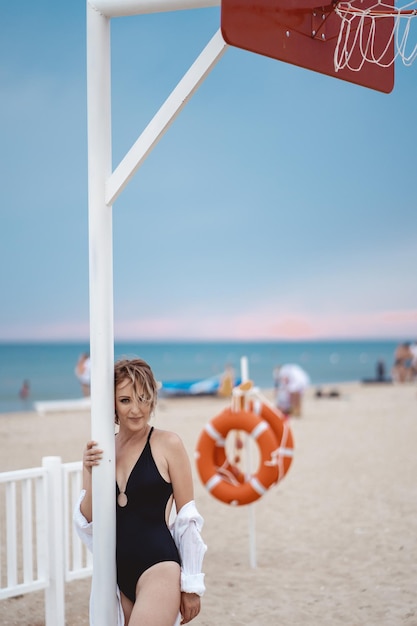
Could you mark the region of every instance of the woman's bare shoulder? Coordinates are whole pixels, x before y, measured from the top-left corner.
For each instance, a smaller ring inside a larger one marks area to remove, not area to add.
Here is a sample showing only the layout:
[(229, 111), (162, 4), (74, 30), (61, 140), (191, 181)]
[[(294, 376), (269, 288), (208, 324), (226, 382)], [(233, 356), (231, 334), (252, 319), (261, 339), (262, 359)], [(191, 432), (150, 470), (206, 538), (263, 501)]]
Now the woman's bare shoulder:
[(172, 448), (176, 448), (183, 447), (183, 443), (181, 438), (176, 432), (160, 429), (155, 427), (152, 436), (156, 440), (162, 445)]

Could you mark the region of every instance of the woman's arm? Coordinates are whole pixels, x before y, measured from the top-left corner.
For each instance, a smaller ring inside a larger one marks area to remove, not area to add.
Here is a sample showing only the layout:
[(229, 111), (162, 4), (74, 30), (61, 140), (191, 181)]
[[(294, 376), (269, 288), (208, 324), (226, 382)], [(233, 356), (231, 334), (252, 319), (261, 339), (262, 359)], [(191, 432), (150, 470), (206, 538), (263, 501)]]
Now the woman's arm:
[(194, 495), (191, 467), (187, 453), (181, 439), (176, 435), (169, 433), (169, 452), (167, 456), (169, 473), (172, 483), (175, 503), (177, 511), (177, 516), (171, 529), (181, 560), (181, 611), (182, 619), (181, 624), (187, 623), (197, 616), (200, 610), (200, 596), (205, 592), (204, 577), (202, 570), (202, 564), (204, 555), (207, 548), (202, 539), (200, 534), (203, 524), (203, 518), (199, 515), (193, 499)]
[(181, 605), (180, 610), (182, 617), (181, 624), (186, 624), (199, 614), (200, 610), (200, 597), (205, 593), (204, 574), (202, 570), (203, 559), (207, 548), (203, 541), (200, 533), (203, 525), (203, 519), (196, 509), (194, 501), (190, 501), (182, 507), (178, 513), (171, 530), (181, 559)]
[(188, 502), (194, 500), (194, 490), (192, 477), (191, 466), (186, 450), (182, 441), (179, 436), (174, 433), (166, 433), (167, 440), (166, 451), (166, 455), (168, 467), (168, 471), (172, 485), (174, 498), (177, 512)]

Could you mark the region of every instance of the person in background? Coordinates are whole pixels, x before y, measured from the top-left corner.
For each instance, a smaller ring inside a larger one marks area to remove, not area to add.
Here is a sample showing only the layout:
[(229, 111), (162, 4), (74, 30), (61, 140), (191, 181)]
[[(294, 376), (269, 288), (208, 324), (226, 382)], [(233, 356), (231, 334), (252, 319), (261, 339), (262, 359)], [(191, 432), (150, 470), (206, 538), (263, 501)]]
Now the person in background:
[(415, 341), (410, 344), (409, 349), (411, 358), (410, 369), (411, 370), (410, 374), (410, 378), (412, 381), (417, 379), (417, 341)]
[(235, 382), (235, 374), (233, 366), (231, 364), (227, 364), (224, 372), (221, 377), (219, 386), (218, 395), (225, 398), (232, 396), (232, 393)]
[(91, 370), (90, 357), (89, 353), (86, 352), (81, 354), (76, 365), (75, 370), (75, 374), (79, 381), (81, 385), (82, 392), (84, 397), (90, 396), (90, 388)]
[(376, 367), (376, 380), (379, 381), (384, 381), (385, 379), (385, 372), (386, 372), (384, 360), (381, 358), (377, 360)]
[[(156, 626), (171, 626), (178, 623), (179, 612), (182, 616), (181, 624), (189, 623), (200, 612), (200, 597), (205, 591), (202, 563), (206, 547), (200, 535), (203, 521), (196, 508), (194, 501), (191, 465), (181, 439), (177, 434), (155, 428), (149, 423), (157, 402), (157, 383), (149, 365), (140, 359), (118, 361), (115, 365), (115, 432), (116, 470), (115, 501), (116, 513), (116, 556), (118, 612), (118, 625), (141, 626), (145, 624)], [(94, 441), (88, 441), (83, 454), (83, 489), (74, 512), (75, 527), (82, 540), (91, 547), (93, 538), (92, 501), (92, 469), (102, 460), (102, 451)], [(170, 528), (168, 520), (173, 504), (177, 512), (175, 520)], [(92, 604), (100, 599), (92, 597)]]
[(26, 400), (29, 398), (30, 392), (30, 385), (28, 380), (24, 380), (21, 387), (19, 391), (19, 396), (22, 400)]
[(408, 342), (398, 344), (394, 354), (394, 364), (392, 368), (392, 377), (395, 382), (400, 383), (409, 382), (412, 378), (412, 364), (413, 354), (411, 348), (411, 344)]
[(275, 367), (273, 373), (275, 394), (275, 401), (277, 408), (285, 414), (300, 417), (302, 414), (302, 401), (304, 392), (310, 383), (309, 375), (300, 367), (294, 364), (286, 364), (284, 365)]

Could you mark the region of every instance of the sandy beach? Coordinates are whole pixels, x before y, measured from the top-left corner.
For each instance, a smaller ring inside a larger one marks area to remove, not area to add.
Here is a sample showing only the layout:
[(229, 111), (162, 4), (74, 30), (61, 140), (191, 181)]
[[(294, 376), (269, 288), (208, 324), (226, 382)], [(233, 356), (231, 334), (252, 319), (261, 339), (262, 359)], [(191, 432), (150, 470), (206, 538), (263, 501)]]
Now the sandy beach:
[[(220, 502), (207, 493), (198, 478), (193, 461), (197, 505), (205, 520), (203, 535), (208, 547), (204, 567), (207, 588), (200, 615), (193, 623), (197, 626), (338, 626), (417, 626), (417, 385), (366, 385), (350, 383), (338, 385), (339, 398), (316, 398), (312, 388), (306, 393), (302, 417), (290, 420), (295, 442), (295, 457), (287, 476), (253, 505), (233, 508)], [(0, 414), (0, 471), (41, 466), (43, 456), (58, 455), (65, 462), (80, 460), (84, 444), (90, 435), (89, 413), (84, 412), (41, 415), (30, 413)], [(229, 403), (216, 398), (160, 400), (153, 425), (178, 432), (182, 437), (192, 460), (197, 439), (204, 425)], [(40, 626), (44, 624), (44, 594), (39, 592), (0, 602), (0, 623), (4, 626)], [(87, 626), (90, 579), (67, 584), (66, 626)], [(251, 566), (249, 556), (249, 529), (251, 518), (254, 522), (256, 545), (256, 567)], [(271, 400), (271, 392), (264, 393)]]

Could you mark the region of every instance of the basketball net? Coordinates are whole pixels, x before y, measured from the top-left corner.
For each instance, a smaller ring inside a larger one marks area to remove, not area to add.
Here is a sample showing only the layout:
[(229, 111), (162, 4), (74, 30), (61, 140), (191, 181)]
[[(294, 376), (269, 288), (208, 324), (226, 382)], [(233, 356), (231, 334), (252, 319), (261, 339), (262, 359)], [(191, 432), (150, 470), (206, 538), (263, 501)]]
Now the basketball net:
[[(382, 1), (378, 1), (364, 8), (362, 0), (352, 0), (338, 2), (335, 7), (335, 13), (341, 18), (341, 25), (335, 49), (334, 62), (336, 72), (342, 69), (347, 68), (357, 72), (361, 70), (365, 62), (374, 63), (381, 67), (388, 67), (393, 64), (397, 57), (401, 57), (404, 65), (411, 66), (417, 55), (417, 43), (413, 45), (409, 41), (413, 19), (417, 14), (417, 0), (398, 8), (386, 4)], [(383, 25), (387, 36), (381, 45), (381, 36), (378, 32), (378, 27)]]

